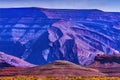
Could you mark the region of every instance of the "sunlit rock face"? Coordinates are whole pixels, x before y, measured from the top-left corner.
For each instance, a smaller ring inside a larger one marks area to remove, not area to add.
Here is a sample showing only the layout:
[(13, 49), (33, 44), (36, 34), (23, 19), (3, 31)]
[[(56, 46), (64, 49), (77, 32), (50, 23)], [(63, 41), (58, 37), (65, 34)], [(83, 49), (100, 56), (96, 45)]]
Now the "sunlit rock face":
[[(24, 68), (28, 67), (32, 67), (36, 66), (36, 65), (28, 63), (29, 62), (24, 61), (24, 60), (11, 55), (6, 54), (2, 52), (0, 52), (0, 65), (1, 63), (0, 69), (2, 67), (2, 64), (8, 64), (15, 67), (20, 67)], [(5, 66), (6, 65), (3, 66), (4, 68)], [(7, 65), (6, 66), (7, 68)]]
[(20, 58), (33, 64), (41, 65), (44, 64), (55, 61), (56, 60), (66, 60), (82, 65), (89, 65), (93, 63), (94, 59), (97, 54), (119, 54), (120, 52), (120, 13), (102, 12), (104, 11), (96, 10), (57, 10), (51, 9), (31, 8), (14, 8), (10, 9), (0, 9), (0, 51)]

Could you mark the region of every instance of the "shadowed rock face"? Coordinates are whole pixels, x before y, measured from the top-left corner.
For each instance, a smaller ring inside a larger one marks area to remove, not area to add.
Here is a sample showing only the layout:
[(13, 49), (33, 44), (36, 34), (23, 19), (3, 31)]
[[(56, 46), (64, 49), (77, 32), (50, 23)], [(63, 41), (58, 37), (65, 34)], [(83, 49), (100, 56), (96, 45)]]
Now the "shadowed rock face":
[(98, 55), (95, 57), (95, 61), (97, 61), (103, 64), (106, 63), (115, 63), (113, 62), (117, 63), (120, 63), (119, 60), (120, 62), (120, 54), (110, 55), (112, 54), (107, 55), (105, 54), (103, 55)]
[(98, 10), (59, 10), (49, 9), (29, 8), (12, 8), (10, 9), (0, 9), (0, 51), (7, 53), (7, 54), (15, 56), (23, 59), (33, 64), (41, 65), (46, 64), (50, 62), (52, 62), (56, 60), (65, 60), (70, 61), (77, 64), (84, 65), (84, 66), (89, 65), (93, 63), (96, 55), (98, 54), (102, 55), (103, 54), (112, 54), (112, 55), (120, 53), (120, 13), (105, 12)]
[(0, 65), (0, 69), (6, 67), (15, 67), (11, 65), (6, 63), (1, 63)]

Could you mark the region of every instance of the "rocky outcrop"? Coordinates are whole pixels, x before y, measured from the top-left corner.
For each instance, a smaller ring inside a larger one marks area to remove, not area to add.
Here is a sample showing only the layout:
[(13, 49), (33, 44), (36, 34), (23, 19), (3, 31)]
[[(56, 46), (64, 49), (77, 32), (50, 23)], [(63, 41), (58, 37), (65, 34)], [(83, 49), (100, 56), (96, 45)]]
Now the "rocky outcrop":
[[(32, 64), (31, 64), (23, 60), (13, 56), (5, 54), (6, 53), (0, 52), (0, 63), (3, 64), (8, 64), (12, 66), (24, 68), (28, 67), (32, 67), (37, 66)], [(4, 66), (3, 67), (8, 67), (6, 66), (8, 65)], [(0, 66), (1, 69), (2, 66)]]
[[(66, 58), (63, 59), (65, 59), (74, 62), (74, 61), (77, 62), (82, 65), (88, 65), (92, 63), (93, 61), (94, 63), (94, 59), (97, 54), (119, 54), (119, 44), (117, 44), (118, 42), (113, 37), (97, 31), (96, 28), (91, 29), (90, 26), (87, 26), (81, 23), (79, 25), (75, 23), (68, 21), (66, 21), (62, 20), (57, 22), (52, 25), (53, 27), (51, 28), (55, 28), (59, 30), (59, 31), (53, 29), (52, 31), (50, 26), (50, 29), (48, 29), (49, 35), (49, 40), (51, 41), (52, 47), (54, 47), (52, 43), (56, 42), (57, 41), (59, 42), (60, 46), (60, 50)], [(58, 32), (62, 33), (62, 36), (60, 36)], [(90, 24), (94, 26), (95, 23), (91, 24), (90, 22)], [(113, 30), (109, 31), (112, 32), (113, 32)], [(98, 26), (97, 30), (99, 28)], [(113, 36), (115, 36), (114, 34)], [(106, 31), (107, 33), (107, 30)]]
[(51, 9), (31, 8), (15, 8), (11, 9), (0, 9), (0, 32), (1, 30), (0, 39), (0, 51), (7, 53), (7, 54), (15, 56), (33, 64), (40, 65), (46, 64), (52, 62), (56, 60), (65, 60), (70, 61), (74, 63), (79, 64), (84, 66), (89, 65), (93, 63), (96, 55), (98, 54), (102, 55), (103, 54), (119, 54), (120, 52), (120, 37), (119, 33), (120, 33), (119, 25), (120, 13), (102, 12), (104, 11), (96, 10), (57, 10)]
[(109, 54), (105, 54), (103, 55), (97, 55), (95, 58), (94, 63), (88, 66), (87, 67), (99, 70), (101, 72), (108, 75), (109, 76), (119, 77), (120, 73), (120, 68), (119, 70), (120, 66), (120, 54), (114, 54), (116, 55)]

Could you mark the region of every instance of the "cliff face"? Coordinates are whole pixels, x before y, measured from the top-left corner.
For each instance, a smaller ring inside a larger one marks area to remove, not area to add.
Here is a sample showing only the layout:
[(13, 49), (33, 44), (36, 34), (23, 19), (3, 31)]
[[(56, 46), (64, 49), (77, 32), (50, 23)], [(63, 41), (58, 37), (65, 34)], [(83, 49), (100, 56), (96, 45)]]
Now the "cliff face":
[(11, 9), (0, 9), (0, 51), (10, 55), (12, 55), (34, 64), (40, 65), (55, 61), (56, 60), (66, 60), (82, 65), (89, 65), (94, 62), (95, 56), (98, 54), (119, 54), (120, 52), (120, 23), (119, 21), (120, 13), (115, 13), (105, 12), (98, 10), (54, 10), (50, 9), (30, 8), (15, 8)]

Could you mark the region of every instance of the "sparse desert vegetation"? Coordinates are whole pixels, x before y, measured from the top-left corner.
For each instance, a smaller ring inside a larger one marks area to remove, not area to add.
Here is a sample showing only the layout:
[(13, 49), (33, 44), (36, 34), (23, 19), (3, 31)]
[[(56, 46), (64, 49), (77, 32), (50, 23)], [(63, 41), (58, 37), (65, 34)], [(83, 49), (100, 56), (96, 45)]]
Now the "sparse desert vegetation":
[(38, 76), (13, 76), (11, 77), (0, 77), (0, 80), (120, 80), (120, 77), (52, 77)]

